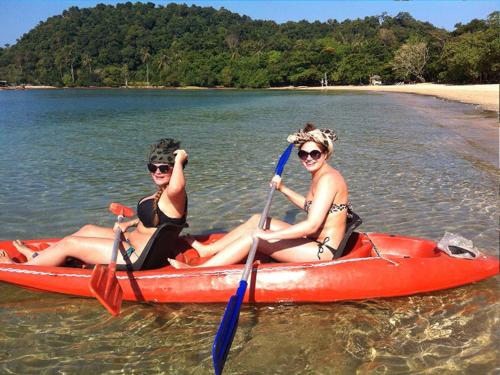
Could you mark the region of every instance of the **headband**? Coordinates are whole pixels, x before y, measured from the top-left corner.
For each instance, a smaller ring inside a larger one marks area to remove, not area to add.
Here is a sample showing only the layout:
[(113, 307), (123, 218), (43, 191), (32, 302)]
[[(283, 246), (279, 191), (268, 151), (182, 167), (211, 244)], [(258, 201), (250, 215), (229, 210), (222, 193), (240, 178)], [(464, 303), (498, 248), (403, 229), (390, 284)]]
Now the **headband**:
[(316, 129), (309, 131), (300, 130), (297, 132), (292, 134), (287, 137), (287, 141), (290, 143), (301, 146), (303, 144), (307, 142), (312, 141), (322, 145), (327, 149), (327, 153), (328, 157), (332, 155), (333, 151), (333, 142), (337, 141), (338, 137), (335, 132), (329, 129)]

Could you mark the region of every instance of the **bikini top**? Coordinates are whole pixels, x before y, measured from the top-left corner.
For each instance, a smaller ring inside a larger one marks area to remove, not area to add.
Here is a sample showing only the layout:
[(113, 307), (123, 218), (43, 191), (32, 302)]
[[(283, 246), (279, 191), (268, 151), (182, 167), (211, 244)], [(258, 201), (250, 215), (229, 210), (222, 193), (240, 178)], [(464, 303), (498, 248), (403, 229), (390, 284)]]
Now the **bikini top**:
[[(340, 204), (332, 203), (331, 208), (330, 206), (329, 213), (331, 213), (340, 212), (346, 210), (351, 210), (351, 205), (349, 201), (347, 204)], [(307, 199), (304, 203), (304, 209), (307, 213), (308, 212), (312, 203), (312, 200), (307, 201)]]
[[(147, 199), (143, 201), (144, 197), (139, 200), (137, 207), (137, 216), (144, 226), (150, 228), (155, 226), (153, 223), (153, 208), (154, 198)], [(188, 202), (186, 196), (185, 210), (184, 215), (180, 218), (172, 218), (164, 214), (159, 207), (156, 208), (159, 218), (159, 222), (157, 226), (167, 223), (173, 223), (171, 224), (181, 225), (185, 224), (186, 220), (187, 212), (187, 208)]]

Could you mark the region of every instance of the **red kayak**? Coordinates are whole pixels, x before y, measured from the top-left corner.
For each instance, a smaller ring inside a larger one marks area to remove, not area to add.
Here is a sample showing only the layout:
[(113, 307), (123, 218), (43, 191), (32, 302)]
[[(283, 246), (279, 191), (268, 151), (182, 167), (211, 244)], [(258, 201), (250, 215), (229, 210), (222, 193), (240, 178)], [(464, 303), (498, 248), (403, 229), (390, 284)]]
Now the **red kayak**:
[[(246, 302), (268, 303), (289, 302), (325, 302), (411, 295), (456, 287), (485, 279), (499, 274), (499, 258), (481, 253), (473, 259), (464, 259), (450, 256), (438, 248), (434, 241), (424, 239), (382, 234), (366, 234), (354, 232), (346, 248), (345, 255), (338, 259), (330, 261), (299, 263), (275, 263), (263, 258), (255, 262), (245, 297)], [(229, 266), (185, 269), (179, 270), (166, 266), (156, 270), (118, 271), (117, 276), (123, 292), (123, 299), (128, 301), (171, 302), (192, 302), (197, 303), (220, 302), (226, 303), (238, 285), (245, 264), (237, 264)], [(0, 264), (0, 281), (35, 290), (61, 293), (78, 296), (91, 297), (89, 285), (92, 270), (74, 266), (54, 267), (30, 266), (16, 264)], [(203, 263), (206, 259), (200, 258), (196, 251), (179, 243), (175, 246), (185, 246), (176, 258), (192, 265)], [(24, 257), (18, 253), (10, 241), (0, 242), (0, 248), (5, 250), (18, 261), (23, 261)], [(28, 246), (41, 251), (57, 239), (24, 241)], [(223, 233), (197, 237), (202, 242), (211, 242), (221, 237)]]

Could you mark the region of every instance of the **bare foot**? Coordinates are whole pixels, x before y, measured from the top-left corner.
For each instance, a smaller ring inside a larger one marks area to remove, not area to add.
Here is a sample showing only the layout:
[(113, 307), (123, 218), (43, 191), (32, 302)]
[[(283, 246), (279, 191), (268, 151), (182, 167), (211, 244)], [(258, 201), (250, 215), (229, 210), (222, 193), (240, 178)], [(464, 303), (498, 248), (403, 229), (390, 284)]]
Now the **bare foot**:
[(24, 244), (19, 240), (14, 240), (13, 243), (14, 247), (29, 260), (33, 258), (33, 253), (34, 255), (35, 251), (31, 249)]
[(14, 263), (9, 257), (5, 251), (4, 250), (0, 250), (0, 264), (9, 264)]
[(193, 267), (185, 263), (178, 261), (177, 260), (168, 258), (169, 263), (175, 268), (178, 269), (193, 268)]
[(206, 256), (207, 253), (209, 253), (209, 247), (205, 245), (196, 240), (192, 235), (188, 234), (185, 235), (180, 237), (185, 241), (185, 242), (199, 253), (201, 257)]

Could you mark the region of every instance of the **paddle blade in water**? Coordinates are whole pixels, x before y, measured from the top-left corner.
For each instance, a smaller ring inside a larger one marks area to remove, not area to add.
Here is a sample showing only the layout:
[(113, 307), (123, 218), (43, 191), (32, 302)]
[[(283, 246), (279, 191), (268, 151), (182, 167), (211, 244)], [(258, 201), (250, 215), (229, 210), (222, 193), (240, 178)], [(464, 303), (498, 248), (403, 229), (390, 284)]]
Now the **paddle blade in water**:
[(212, 349), (212, 355), (213, 363), (216, 375), (221, 375), (237, 328), (241, 305), (247, 288), (247, 283), (245, 280), (241, 280), (236, 294), (231, 297), (226, 308), (223, 318), (215, 338)]
[(122, 302), (123, 293), (116, 277), (114, 269), (110, 269), (107, 265), (96, 265), (92, 273), (89, 286), (91, 291), (99, 301), (114, 317), (119, 315)]

